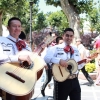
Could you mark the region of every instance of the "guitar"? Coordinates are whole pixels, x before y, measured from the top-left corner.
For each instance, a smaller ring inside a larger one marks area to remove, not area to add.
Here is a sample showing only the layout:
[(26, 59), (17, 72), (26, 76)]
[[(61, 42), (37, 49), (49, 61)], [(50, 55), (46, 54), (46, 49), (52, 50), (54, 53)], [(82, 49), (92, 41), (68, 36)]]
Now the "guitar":
[[(44, 39), (37, 47), (38, 48), (35, 48), (33, 52), (37, 53), (40, 57), (43, 50), (44, 50), (47, 45), (48, 45), (56, 39), (56, 36), (52, 36), (48, 34)], [(45, 47), (44, 48), (42, 47), (43, 43)], [(44, 66), (44, 67), (48, 67), (46, 66), (48, 65)], [(38, 79), (40, 78), (39, 76)], [(42, 71), (43, 73), (43, 70)], [(42, 73), (41, 74), (42, 76)]]
[[(65, 62), (68, 64), (68, 67), (62, 67), (61, 65), (57, 64), (53, 64), (52, 68), (52, 72), (54, 77), (56, 81), (61, 82), (65, 81), (70, 75), (75, 73), (78, 69), (78, 65), (84, 63), (86, 63), (86, 59), (80, 60), (82, 61), (77, 62), (73, 59), (69, 59), (69, 60)], [(98, 53), (94, 53), (94, 54), (87, 58), (94, 59), (96, 56), (97, 58)]]
[(43, 43), (41, 43), (36, 47), (38, 48), (35, 48), (33, 52), (35, 52), (39, 54), (37, 55), (41, 55), (41, 54), (44, 49), (43, 47), (42, 49), (42, 45), (45, 44), (47, 46), (48, 45), (56, 39), (56, 36), (47, 35), (42, 42)]
[[(29, 55), (32, 61), (32, 64), (29, 66), (26, 65), (28, 64), (23, 63), (23, 67), (18, 63), (5, 63), (0, 65), (0, 89), (1, 89), (7, 93), (7, 94), (11, 94), (15, 98), (17, 99), (13, 99), (14, 100), (30, 100), (30, 99), (32, 96), (34, 88), (36, 82), (38, 77), (37, 76), (38, 71), (39, 71), (44, 68), (44, 67), (46, 64), (42, 58), (35, 53), (27, 51), (22, 51), (18, 53), (18, 57), (20, 55), (27, 55), (25, 54)], [(8, 100), (12, 100), (12, 99), (6, 99)], [(4, 100), (6, 100), (5, 98)], [(26, 99), (25, 98), (26, 96)]]

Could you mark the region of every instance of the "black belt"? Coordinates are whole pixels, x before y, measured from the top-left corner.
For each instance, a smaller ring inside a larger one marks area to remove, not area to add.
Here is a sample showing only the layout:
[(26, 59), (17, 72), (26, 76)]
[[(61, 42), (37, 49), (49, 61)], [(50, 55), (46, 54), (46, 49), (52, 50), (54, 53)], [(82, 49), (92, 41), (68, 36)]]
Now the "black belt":
[(73, 79), (77, 77), (77, 74), (73, 74), (71, 75), (66, 79)]

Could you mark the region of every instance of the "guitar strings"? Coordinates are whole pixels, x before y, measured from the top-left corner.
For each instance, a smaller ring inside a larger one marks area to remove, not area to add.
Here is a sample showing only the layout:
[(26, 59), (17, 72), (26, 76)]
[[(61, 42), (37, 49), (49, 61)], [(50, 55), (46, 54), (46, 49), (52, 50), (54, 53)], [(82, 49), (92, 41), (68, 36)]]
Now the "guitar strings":
[[(24, 68), (24, 70), (23, 74), (25, 74), (28, 70), (32, 70), (30, 69), (29, 69), (24, 66), (22, 68), (19, 64), (19, 67), (18, 67), (12, 72), (18, 76), (20, 76), (20, 75)], [(33, 53), (32, 53), (28, 56), (30, 56), (30, 59), (32, 55), (32, 59), (31, 59), (34, 63), (34, 60), (37, 56), (39, 54)], [(34, 57), (34, 58), (33, 59), (33, 57)], [(25, 69), (26, 69), (26, 70), (25, 71)]]

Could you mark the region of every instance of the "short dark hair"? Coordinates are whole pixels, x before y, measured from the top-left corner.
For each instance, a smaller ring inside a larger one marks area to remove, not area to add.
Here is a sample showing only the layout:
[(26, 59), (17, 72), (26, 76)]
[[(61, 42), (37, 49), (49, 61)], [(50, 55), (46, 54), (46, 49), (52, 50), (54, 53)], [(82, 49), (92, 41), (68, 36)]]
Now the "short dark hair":
[(59, 35), (56, 39), (56, 43), (58, 44), (60, 40), (62, 40), (64, 39), (60, 36)]
[(71, 28), (66, 28), (64, 31), (65, 34), (68, 30), (69, 31), (73, 32), (74, 35), (74, 30)]
[(87, 44), (83, 44), (84, 47), (89, 47), (89, 45)]
[(52, 32), (49, 32), (50, 36), (52, 35)]
[(21, 22), (21, 20), (20, 19), (16, 17), (13, 17), (9, 19), (8, 22), (8, 26), (10, 26), (12, 20), (17, 20)]
[(26, 36), (24, 32), (22, 30), (21, 33), (19, 36), (19, 38), (23, 40), (26, 39)]

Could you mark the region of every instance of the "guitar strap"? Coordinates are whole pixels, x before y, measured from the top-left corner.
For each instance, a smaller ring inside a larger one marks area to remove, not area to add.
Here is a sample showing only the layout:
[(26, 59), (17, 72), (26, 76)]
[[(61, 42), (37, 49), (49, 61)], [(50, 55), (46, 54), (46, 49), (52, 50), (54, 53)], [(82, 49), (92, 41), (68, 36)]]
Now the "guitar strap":
[(73, 53), (72, 55), (70, 52), (68, 53), (69, 59), (73, 57)]
[[(73, 55), (70, 51), (70, 57), (71, 59)], [(71, 47), (70, 50), (71, 52)]]
[(15, 43), (17, 43), (11, 39), (7, 37), (9, 40)]
[[(8, 39), (16, 44), (16, 42), (11, 39), (7, 37), (7, 39)], [(26, 49), (27, 51), (31, 51), (25, 48), (23, 49)]]

